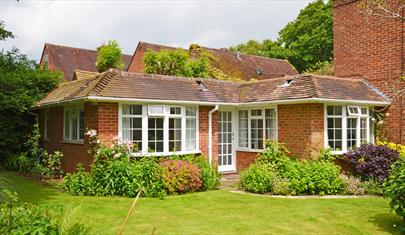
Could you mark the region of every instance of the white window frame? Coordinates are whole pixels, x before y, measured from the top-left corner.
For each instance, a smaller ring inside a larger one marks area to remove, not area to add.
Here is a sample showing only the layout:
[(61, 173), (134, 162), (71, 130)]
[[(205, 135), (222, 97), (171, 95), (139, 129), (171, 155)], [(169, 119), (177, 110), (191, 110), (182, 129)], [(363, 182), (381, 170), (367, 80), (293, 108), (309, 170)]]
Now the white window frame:
[(50, 115), (50, 111), (49, 109), (45, 109), (44, 114), (44, 127), (43, 140), (48, 141), (49, 141), (49, 129)]
[[(72, 143), (83, 143), (84, 139), (82, 138), (80, 138), (80, 112), (84, 112), (84, 110), (83, 106), (65, 106), (63, 109), (63, 142)], [(78, 117), (77, 118), (77, 129), (76, 134), (77, 138), (76, 140), (71, 137), (73, 136), (72, 129), (72, 125), (70, 117), (70, 114), (69, 116), (69, 120), (66, 120), (66, 113), (68, 109), (69, 111), (69, 112), (76, 109)], [(65, 130), (66, 125), (66, 121), (69, 121), (69, 132), (70, 132), (68, 137), (66, 137), (66, 128)], [(83, 131), (82, 135), (84, 138), (84, 125), (83, 127)], [(83, 114), (83, 118), (84, 120), (84, 116)]]
[[(188, 105), (181, 106), (181, 105), (152, 104), (151, 104), (127, 102), (119, 104), (119, 111), (118, 124), (119, 128), (118, 133), (119, 140), (122, 141), (123, 134), (122, 123), (123, 114), (122, 112), (122, 104), (137, 105), (142, 105), (143, 112), (142, 117), (142, 150), (137, 153), (132, 153), (132, 155), (137, 156), (166, 156), (173, 155), (192, 154), (201, 153), (199, 146), (199, 110), (198, 106)], [(158, 117), (164, 119), (163, 126), (163, 152), (148, 152), (148, 117)], [(181, 151), (171, 152), (169, 150), (169, 118), (177, 118), (181, 119)], [(196, 148), (193, 150), (186, 150), (186, 118), (195, 118), (196, 124)], [(186, 107), (194, 107), (196, 112), (194, 117), (186, 116)], [(151, 115), (149, 108), (152, 107), (163, 107), (163, 113), (152, 113)], [(170, 107), (181, 108), (181, 114), (170, 114)]]
[[(262, 149), (255, 149), (251, 148), (251, 121), (252, 119), (251, 114), (251, 110), (261, 110), (262, 114), (259, 119), (262, 119), (263, 125), (263, 146), (265, 143), (266, 138), (267, 140), (266, 133), (266, 123), (265, 110), (268, 109), (273, 109), (275, 112), (275, 124), (276, 122), (275, 131), (275, 138), (274, 140), (278, 141), (278, 113), (277, 106), (270, 106), (266, 107), (255, 107), (243, 108), (237, 109), (236, 113), (237, 117), (235, 122), (234, 122), (237, 126), (237, 130), (238, 140), (236, 144), (237, 146), (236, 150), (238, 151), (255, 152), (261, 152), (264, 150)], [(239, 111), (244, 111), (247, 110), (248, 112), (248, 147), (240, 147), (239, 142)], [(254, 117), (255, 120), (258, 117)]]
[[(145, 110), (144, 106), (143, 106), (139, 104), (125, 104), (128, 105), (137, 105), (141, 106), (142, 112), (141, 114), (124, 114), (123, 111), (122, 104), (120, 109), (121, 113), (121, 123), (123, 118), (141, 118), (141, 129), (144, 125), (144, 122), (143, 117), (147, 115), (145, 115), (146, 110)], [(140, 131), (142, 132), (141, 137), (142, 135), (142, 141), (139, 147), (139, 149), (144, 149), (143, 141), (145, 137), (144, 136), (143, 129)], [(123, 125), (121, 124), (121, 133), (123, 133)], [(120, 139), (122, 139), (121, 137)]]
[[(329, 149), (328, 126), (328, 118), (341, 117), (342, 119), (342, 150), (336, 151), (332, 151), (333, 154), (337, 154), (341, 155), (349, 151), (347, 144), (348, 139), (347, 138), (347, 120), (350, 118), (356, 118), (356, 148), (361, 147), (361, 119), (366, 117), (366, 143), (374, 143), (374, 137), (371, 133), (372, 126), (371, 125), (370, 107), (349, 105), (348, 106), (340, 104), (325, 104), (324, 107), (324, 147)], [(342, 109), (342, 116), (332, 115), (328, 115), (327, 110), (328, 106), (340, 106)], [(367, 111), (365, 115), (362, 112), (362, 108), (366, 108)], [(357, 114), (351, 111), (353, 108), (358, 110)]]

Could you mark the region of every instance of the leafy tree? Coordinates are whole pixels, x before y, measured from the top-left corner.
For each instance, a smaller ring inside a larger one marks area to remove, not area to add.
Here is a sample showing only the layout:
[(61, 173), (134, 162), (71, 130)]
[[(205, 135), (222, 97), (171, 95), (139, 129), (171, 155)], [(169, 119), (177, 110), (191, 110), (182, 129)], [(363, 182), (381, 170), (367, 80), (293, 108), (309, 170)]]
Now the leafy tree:
[(33, 61), (28, 59), (25, 55), (19, 53), (17, 48), (7, 52), (1, 51), (0, 54), (0, 156), (3, 156), (20, 151), (32, 128), (34, 121), (34, 117), (29, 113), (29, 109), (38, 101), (45, 96), (47, 92), (54, 88), (56, 84), (60, 81), (61, 73), (50, 72), (45, 70), (41, 70), (37, 64)]
[(122, 69), (123, 69), (125, 65), (122, 61), (122, 51), (117, 41), (113, 40), (111, 40), (106, 44), (101, 45), (97, 48), (98, 52), (98, 56), (96, 62), (96, 66), (100, 72), (103, 72), (111, 68)]
[(147, 51), (144, 56), (143, 61), (145, 65), (145, 72), (166, 75), (178, 76), (193, 77), (198, 77), (205, 78), (209, 76), (210, 70), (210, 64), (209, 55), (204, 51), (200, 50), (196, 56), (191, 56), (188, 51), (181, 49), (174, 50), (163, 50), (158, 52), (150, 50)]
[(321, 0), (316, 0), (301, 10), (299, 14), (295, 20), (287, 24), (279, 33), (279, 37), (275, 42), (268, 39), (261, 42), (251, 40), (246, 43), (231, 47), (231, 50), (238, 51), (249, 54), (259, 55), (268, 57), (288, 59), (300, 73), (315, 66), (319, 63), (326, 61), (331, 61), (333, 56), (332, 11), (332, 1), (325, 2)]
[(284, 59), (288, 59), (289, 57), (289, 51), (284, 48), (281, 43), (277, 41), (273, 41), (269, 39), (267, 39), (260, 42), (254, 40), (250, 40), (246, 43), (244, 44), (240, 44), (234, 47), (231, 47), (230, 50), (242, 52), (247, 54), (256, 55), (274, 58)]
[(6, 30), (5, 27), (5, 26), (3, 21), (0, 21), (0, 41), (4, 40), (8, 38), (14, 38), (14, 36), (12, 32)]
[(305, 73), (320, 75), (334, 76), (334, 72), (333, 63), (328, 61), (322, 61), (324, 62), (319, 62), (317, 63), (312, 67), (306, 70)]

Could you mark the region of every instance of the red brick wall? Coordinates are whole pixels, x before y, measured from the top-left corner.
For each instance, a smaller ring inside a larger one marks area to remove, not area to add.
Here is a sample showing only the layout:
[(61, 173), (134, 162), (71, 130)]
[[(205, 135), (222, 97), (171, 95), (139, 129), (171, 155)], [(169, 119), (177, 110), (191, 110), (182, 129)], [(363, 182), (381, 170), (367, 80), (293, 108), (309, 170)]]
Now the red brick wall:
[[(77, 163), (83, 163), (88, 168), (93, 159), (88, 153), (89, 145), (87, 136), (84, 137), (84, 144), (76, 143), (69, 143), (63, 142), (63, 107), (53, 107), (49, 109), (50, 120), (49, 127), (49, 141), (43, 141), (44, 148), (49, 152), (60, 151), (63, 153), (62, 166), (65, 172), (71, 172), (75, 170)], [(118, 135), (118, 104), (114, 103), (84, 103), (84, 124), (85, 128), (97, 129), (100, 139), (104, 141), (110, 140), (114, 137)], [(39, 110), (39, 123), (41, 133), (43, 137), (44, 125), (44, 110)]]
[[(200, 106), (199, 109), (199, 147), (202, 153), (206, 158), (208, 161), (208, 151), (209, 153), (208, 144), (208, 112), (214, 108), (213, 106)], [(218, 111), (212, 114), (212, 156), (213, 164), (216, 165), (218, 164)]]
[(278, 105), (278, 140), (286, 145), (292, 156), (296, 156), (304, 159), (308, 157), (311, 148), (316, 147), (322, 147), (324, 143), (324, 108), (323, 104), (307, 103), (309, 104), (300, 104)]
[[(399, 20), (374, 16), (370, 17), (360, 14), (358, 6), (359, 1), (351, 0), (335, 0), (334, 3), (334, 72), (335, 76), (354, 76), (359, 75), (363, 76), (382, 91), (391, 97), (392, 91), (387, 84), (388, 80), (392, 82), (398, 79), (401, 75), (405, 56), (403, 49), (404, 44), (403, 37), (403, 23)], [(401, 120), (401, 112), (404, 116), (404, 109), (401, 110), (401, 99), (396, 99), (393, 103), (388, 111), (390, 114), (387, 120), (388, 137), (395, 142), (404, 142), (405, 133), (401, 129), (401, 124), (405, 125), (404, 119)], [(398, 0), (388, 0), (389, 5), (394, 8), (398, 4)]]
[(143, 48), (141, 43), (137, 48), (135, 52), (131, 62), (129, 66), (128, 67), (128, 72), (144, 72), (144, 67), (143, 60), (144, 52), (145, 52)]
[(254, 152), (250, 152), (238, 151), (236, 153), (236, 169), (238, 173), (239, 173), (247, 168), (249, 165), (254, 163), (257, 157), (258, 153)]

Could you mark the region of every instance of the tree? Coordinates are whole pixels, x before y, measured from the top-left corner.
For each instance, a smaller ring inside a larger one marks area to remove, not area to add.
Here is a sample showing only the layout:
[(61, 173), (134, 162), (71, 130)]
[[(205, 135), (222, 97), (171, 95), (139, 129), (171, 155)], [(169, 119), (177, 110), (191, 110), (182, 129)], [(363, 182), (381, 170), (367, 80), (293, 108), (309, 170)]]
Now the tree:
[[(4, 50), (0, 51), (0, 156), (4, 157), (20, 151), (30, 132), (35, 122), (34, 116), (30, 114), (29, 110), (34, 104), (45, 96), (47, 92), (54, 88), (61, 78), (61, 74), (40, 69), (38, 65), (34, 61), (30, 60), (24, 55), (19, 53), (18, 49), (13, 48), (11, 51), (5, 52)], [(4, 29), (3, 24), (0, 27), (1, 40), (13, 37), (12, 33)]]
[(331, 61), (333, 56), (332, 11), (332, 1), (330, 0), (326, 3), (321, 0), (316, 0), (301, 10), (299, 14), (295, 20), (287, 24), (279, 33), (279, 38), (275, 41), (265, 40), (261, 43), (254, 41), (249, 41), (245, 44), (241, 44), (235, 47), (231, 47), (231, 50), (238, 50), (245, 53), (285, 59), (288, 59), (293, 66), (300, 72), (302, 72), (313, 67), (318, 63), (326, 61)]
[(2, 21), (0, 21), (0, 41), (2, 41), (8, 38), (14, 38), (14, 36), (12, 32), (6, 30), (5, 27), (4, 22)]
[(117, 41), (113, 40), (109, 40), (107, 44), (102, 45), (97, 48), (98, 52), (98, 54), (96, 62), (96, 67), (98, 68), (99, 72), (103, 72), (111, 68), (122, 69), (123, 69), (125, 65), (122, 61), (122, 51)]
[(196, 77), (205, 78), (209, 76), (210, 72), (210, 64), (209, 55), (203, 50), (197, 46), (195, 46), (194, 50), (190, 50), (190, 52), (198, 52), (192, 57), (189, 52), (183, 49), (154, 51), (148, 50), (145, 54), (143, 60), (145, 67), (145, 72), (166, 75), (177, 76), (192, 77)]

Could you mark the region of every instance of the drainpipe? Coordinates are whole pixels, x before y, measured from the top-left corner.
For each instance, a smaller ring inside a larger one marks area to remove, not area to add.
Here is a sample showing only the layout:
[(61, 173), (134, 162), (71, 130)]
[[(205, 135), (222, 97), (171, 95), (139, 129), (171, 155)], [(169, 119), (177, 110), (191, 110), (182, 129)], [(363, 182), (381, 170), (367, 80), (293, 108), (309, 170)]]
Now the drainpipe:
[(218, 110), (219, 106), (217, 104), (213, 109), (209, 111), (208, 118), (208, 138), (209, 160), (209, 164), (212, 169), (212, 114)]

